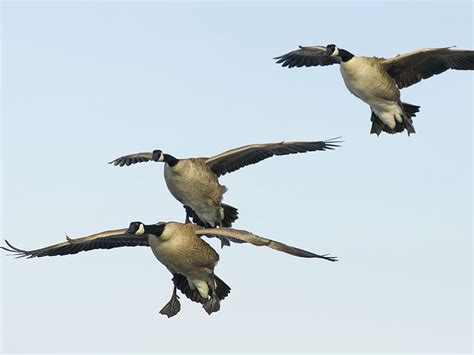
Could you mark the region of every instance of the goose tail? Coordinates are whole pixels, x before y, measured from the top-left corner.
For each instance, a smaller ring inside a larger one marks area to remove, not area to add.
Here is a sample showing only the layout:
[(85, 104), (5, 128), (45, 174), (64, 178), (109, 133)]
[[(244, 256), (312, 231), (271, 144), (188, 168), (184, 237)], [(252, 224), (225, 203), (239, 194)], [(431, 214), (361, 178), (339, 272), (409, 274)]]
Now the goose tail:
[(216, 283), (216, 287), (215, 291), (217, 296), (219, 299), (220, 300), (222, 300), (227, 297), (231, 290), (231, 289), (225, 282), (215, 275), (214, 274), (214, 278)]
[(207, 300), (200, 295), (197, 289), (191, 289), (188, 282), (187, 277), (177, 273), (176, 272), (173, 276), (172, 280), (174, 284), (177, 288), (183, 294), (192, 301), (198, 303), (204, 304)]
[(401, 123), (396, 119), (396, 124), (394, 128), (391, 128), (384, 124), (380, 118), (372, 111), (371, 116), (372, 125), (370, 133), (379, 136), (383, 131), (392, 134), (398, 133), (402, 132), (406, 130), (408, 135), (416, 133), (413, 123), (412, 117), (415, 117), (417, 112), (419, 112), (420, 106), (410, 104), (406, 103), (398, 103), (402, 107), (403, 115), (403, 119)]
[[(238, 209), (232, 206), (225, 204), (221, 204), (222, 212), (221, 211), (223, 217), (221, 223), (221, 227), (231, 227), (233, 222), (235, 222), (238, 218)], [(193, 223), (194, 223), (206, 228), (213, 228), (214, 226), (206, 222), (202, 221), (194, 210), (188, 206), (183, 205), (186, 211), (188, 217), (192, 219)]]
[[(189, 285), (188, 278), (176, 272), (173, 276), (172, 280), (177, 289), (189, 299), (194, 302), (202, 304), (206, 303), (207, 299), (202, 297), (199, 293), (197, 289), (192, 289)], [(215, 292), (218, 299), (222, 300), (228, 296), (231, 290), (231, 289), (225, 282), (215, 275), (213, 275), (215, 282)]]
[(403, 125), (402, 132), (405, 128), (407, 131), (408, 135), (413, 134), (411, 133), (416, 133), (414, 128), (413, 123), (412, 117), (415, 117), (417, 112), (419, 112), (420, 108), (420, 106), (410, 104), (406, 103), (402, 103), (403, 110), (404, 114)]
[(238, 218), (238, 212), (237, 208), (231, 206), (226, 204), (221, 204), (222, 207), (224, 212), (224, 216), (222, 220), (222, 226), (225, 227), (231, 227), (233, 222), (235, 222)]

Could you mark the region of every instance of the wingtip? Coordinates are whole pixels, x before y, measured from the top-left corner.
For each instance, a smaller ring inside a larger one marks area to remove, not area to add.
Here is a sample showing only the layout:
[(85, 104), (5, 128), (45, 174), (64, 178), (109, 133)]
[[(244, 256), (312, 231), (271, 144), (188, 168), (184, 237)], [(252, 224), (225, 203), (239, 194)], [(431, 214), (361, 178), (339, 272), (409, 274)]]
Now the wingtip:
[(7, 247), (0, 246), (0, 249), (2, 249), (10, 253), (13, 253), (12, 256), (16, 256), (16, 258), (25, 257), (27, 252), (23, 250), (17, 248), (12, 245), (8, 240), (4, 239), (5, 242), (9, 248), (5, 248)]
[(328, 261), (335, 262), (339, 261), (337, 257), (335, 256), (330, 256), (330, 254), (326, 254), (322, 255), (318, 255), (317, 257)]
[(337, 137), (333, 138), (324, 141), (325, 144), (327, 149), (332, 149), (341, 147), (341, 145), (339, 145), (345, 141), (342, 140), (342, 136)]
[(7, 242), (9, 241), (5, 239), (5, 242), (8, 246), (9, 247), (13, 250), (11, 251), (20, 252), (24, 252), (24, 250), (19, 249), (15, 247), (9, 242)]
[(9, 244), (8, 240), (4, 239), (4, 241), (7, 245), (8, 247), (9, 245), (10, 249), (3, 246), (0, 246), (0, 249), (2, 249), (8, 252), (15, 252), (12, 248), (10, 242)]

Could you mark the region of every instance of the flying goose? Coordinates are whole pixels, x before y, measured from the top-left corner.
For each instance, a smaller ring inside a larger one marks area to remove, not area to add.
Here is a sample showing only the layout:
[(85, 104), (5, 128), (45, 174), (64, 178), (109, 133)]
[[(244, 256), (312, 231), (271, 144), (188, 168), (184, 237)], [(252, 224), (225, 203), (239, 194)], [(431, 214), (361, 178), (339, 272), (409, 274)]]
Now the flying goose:
[(309, 142), (287, 142), (264, 144), (253, 144), (233, 149), (209, 158), (178, 159), (171, 155), (164, 153), (160, 150), (123, 156), (108, 163), (117, 166), (128, 166), (132, 164), (149, 161), (164, 162), (164, 175), (167, 186), (172, 195), (186, 207), (186, 222), (190, 216), (196, 224), (206, 227), (230, 227), (238, 217), (237, 209), (231, 206), (222, 203), (223, 195), (228, 189), (219, 183), (218, 178), (222, 175), (235, 171), (245, 166), (253, 164), (275, 155), (284, 155), (314, 151), (332, 150), (338, 146), (337, 138), (332, 140)]
[(454, 50), (450, 47), (442, 48), (426, 48), (387, 59), (383, 58), (356, 56), (345, 49), (339, 48), (333, 44), (325, 46), (312, 46), (304, 47), (275, 58), (276, 63), (289, 68), (296, 67), (325, 66), (335, 64), (340, 64), (340, 70), (347, 88), (353, 94), (370, 106), (372, 126), (370, 133), (379, 135), (383, 131), (392, 134), (406, 130), (408, 134), (415, 133), (412, 119), (419, 110), (419, 106), (409, 104), (401, 102), (399, 90), (417, 83), (422, 80), (441, 73), (449, 69), (464, 70), (474, 70), (474, 51), (468, 50)]
[(6, 240), (7, 247), (0, 247), (5, 250), (14, 254), (18, 257), (32, 258), (36, 257), (69, 255), (96, 249), (109, 249), (128, 246), (150, 246), (155, 256), (173, 275), (172, 281), (174, 285), (171, 299), (159, 312), (170, 318), (180, 312), (180, 303), (177, 294), (177, 288), (191, 300), (202, 304), (208, 315), (220, 309), (220, 302), (230, 293), (230, 287), (214, 274), (214, 269), (219, 259), (217, 252), (200, 237), (204, 236), (225, 238), (234, 242), (248, 243), (258, 246), (265, 246), (295, 256), (307, 258), (319, 258), (331, 261), (337, 261), (336, 257), (325, 255), (320, 255), (272, 240), (263, 238), (246, 231), (228, 228), (204, 228), (190, 223), (184, 224), (176, 222), (160, 222), (155, 224), (147, 225), (141, 222), (131, 222), (128, 228), (107, 231), (76, 239), (69, 238), (64, 242), (39, 249), (29, 251), (16, 248)]

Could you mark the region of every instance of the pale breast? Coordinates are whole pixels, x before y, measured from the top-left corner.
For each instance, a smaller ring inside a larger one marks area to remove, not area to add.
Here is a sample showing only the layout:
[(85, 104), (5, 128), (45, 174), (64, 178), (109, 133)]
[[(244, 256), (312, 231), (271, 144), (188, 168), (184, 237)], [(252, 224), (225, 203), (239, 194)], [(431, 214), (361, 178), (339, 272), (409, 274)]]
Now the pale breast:
[(149, 236), (149, 243), (155, 256), (159, 261), (170, 269), (180, 273), (180, 274), (191, 277), (198, 275), (211, 274), (214, 268), (219, 259), (217, 252), (211, 246), (195, 235), (193, 224), (186, 225), (175, 223), (168, 223), (164, 230), (162, 238), (154, 236)]
[(201, 159), (188, 159), (180, 161), (175, 167), (169, 167), (166, 163), (164, 171), (164, 176), (168, 189), (177, 200), (186, 205), (192, 207), (205, 201), (209, 200), (217, 204), (221, 202), (223, 194), (226, 190), (224, 186), (220, 185), (217, 178)]
[(383, 68), (378, 58), (359, 57), (355, 57), (347, 62), (341, 63), (340, 68), (345, 84), (349, 91), (362, 100), (369, 104), (373, 101), (381, 99), (393, 101), (398, 101), (400, 97), (400, 93), (394, 81), (386, 72)]

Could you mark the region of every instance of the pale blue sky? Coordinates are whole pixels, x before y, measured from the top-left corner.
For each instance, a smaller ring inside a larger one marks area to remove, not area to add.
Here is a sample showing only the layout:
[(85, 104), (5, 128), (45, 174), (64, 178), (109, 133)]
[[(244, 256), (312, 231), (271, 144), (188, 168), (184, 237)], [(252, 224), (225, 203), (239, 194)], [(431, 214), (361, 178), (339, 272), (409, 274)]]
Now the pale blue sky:
[(245, 144), (286, 140), (317, 140), (343, 136), (343, 146), (335, 151), (274, 158), (225, 176), (221, 180), (229, 189), (224, 201), (239, 208), (240, 218), (234, 226), (319, 253), (330, 253), (341, 258), (338, 263), (301, 259), (245, 244), (219, 250), (221, 260), (215, 272), (233, 288), (219, 312), (209, 317), (199, 306), (182, 298), (182, 313), (169, 320), (157, 312), (168, 301), (172, 288), (169, 273), (145, 247), (83, 253), (67, 257), (18, 260), (2, 255), (2, 352), (454, 352), (471, 352), (472, 286), (472, 73), (450, 71), (403, 90), (402, 100), (422, 107), (414, 121), (417, 135), (370, 136), (370, 109), (347, 91), (336, 67), (285, 70), (271, 59), (303, 45), (335, 43), (357, 55), (391, 56), (425, 47), (455, 46), (472, 50), (472, 2), (407, 2), (389, 3), (261, 2), (230, 3), (106, 2), (49, 3), (7, 2), (2, 3), (2, 236), (21, 248), (31, 249), (100, 231), (128, 226), (129, 222), (183, 221), (184, 211), (166, 190), (160, 165), (150, 163), (119, 169), (105, 163), (123, 154), (159, 149), (179, 157), (208, 156)]

